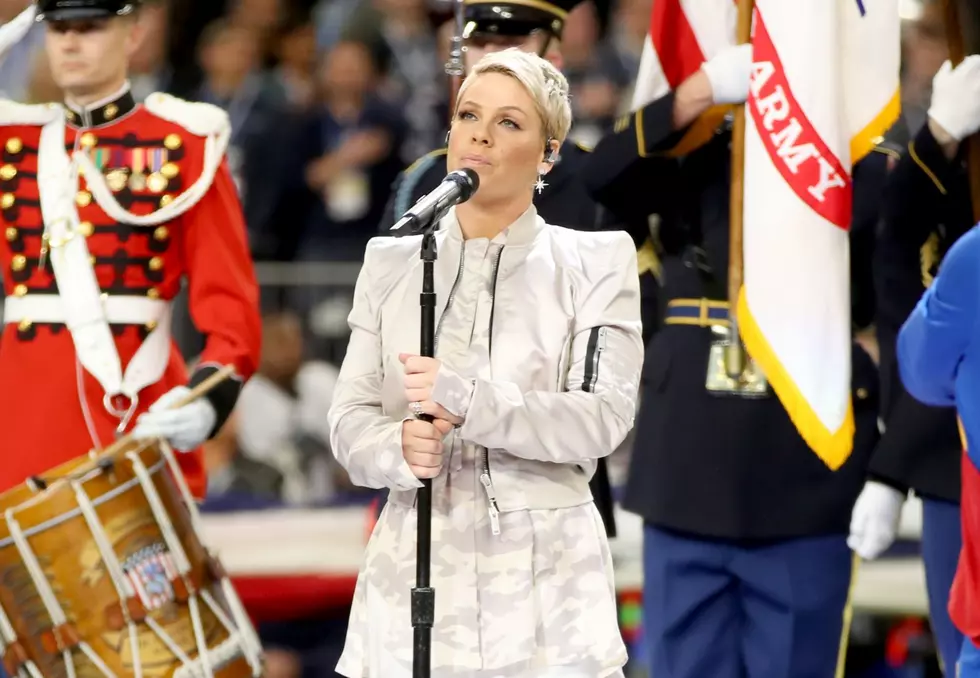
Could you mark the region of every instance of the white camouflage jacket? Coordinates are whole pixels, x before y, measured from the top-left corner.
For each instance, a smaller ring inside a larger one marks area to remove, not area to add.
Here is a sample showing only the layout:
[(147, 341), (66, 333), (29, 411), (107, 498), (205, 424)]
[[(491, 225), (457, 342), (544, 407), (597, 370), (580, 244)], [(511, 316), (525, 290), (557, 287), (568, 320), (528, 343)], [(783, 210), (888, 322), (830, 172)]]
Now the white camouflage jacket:
[[(454, 372), (443, 364), (433, 389), (433, 400), (466, 419), (451, 435), (483, 448), (481, 474), (492, 522), (498, 512), (572, 507), (592, 501), (588, 484), (598, 459), (613, 452), (633, 426), (643, 355), (636, 253), (631, 238), (624, 232), (580, 232), (546, 224), (532, 207), (505, 231), (505, 245), (496, 252), (490, 294), (491, 307), (487, 348), (466, 356), (466, 368)], [(332, 449), (356, 485), (391, 489), (390, 502), (411, 506), (419, 482), (411, 472), (400, 450), (402, 422), (412, 416), (405, 398), (400, 353), (419, 354), (422, 263), (420, 257), (421, 236), (374, 238), (368, 243), (349, 319), (352, 334), (329, 414)], [(462, 273), (465, 242), (452, 209), (436, 234), (438, 257), (433, 271), (436, 296), (436, 354), (438, 358), (441, 321)], [(450, 463), (456, 440), (445, 443)]]

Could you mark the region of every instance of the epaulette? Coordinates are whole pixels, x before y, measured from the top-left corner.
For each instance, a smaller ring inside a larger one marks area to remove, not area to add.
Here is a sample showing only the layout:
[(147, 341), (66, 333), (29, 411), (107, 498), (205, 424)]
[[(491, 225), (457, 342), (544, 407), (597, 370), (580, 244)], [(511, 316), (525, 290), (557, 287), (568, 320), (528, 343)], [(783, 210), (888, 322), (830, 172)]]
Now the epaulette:
[(59, 104), (25, 104), (6, 99), (0, 99), (0, 125), (8, 126), (19, 125), (31, 125), (42, 126), (64, 116), (63, 109)]
[(593, 147), (586, 146), (585, 144), (576, 141), (574, 144), (578, 149), (586, 153), (590, 153), (593, 152)]
[(904, 145), (890, 139), (883, 137), (879, 137), (873, 141), (874, 145), (871, 151), (884, 154), (897, 159), (900, 158), (905, 149)]
[(430, 152), (424, 155), (403, 171), (401, 180), (396, 191), (393, 204), (394, 214), (404, 214), (412, 205), (412, 192), (418, 180), (440, 157), (445, 156), (448, 152), (448, 148), (441, 148)]
[(145, 101), (145, 107), (151, 113), (163, 119), (180, 126), (195, 136), (205, 137), (227, 133), (231, 126), (228, 114), (219, 107), (208, 103), (187, 101), (164, 93), (156, 92), (148, 96)]

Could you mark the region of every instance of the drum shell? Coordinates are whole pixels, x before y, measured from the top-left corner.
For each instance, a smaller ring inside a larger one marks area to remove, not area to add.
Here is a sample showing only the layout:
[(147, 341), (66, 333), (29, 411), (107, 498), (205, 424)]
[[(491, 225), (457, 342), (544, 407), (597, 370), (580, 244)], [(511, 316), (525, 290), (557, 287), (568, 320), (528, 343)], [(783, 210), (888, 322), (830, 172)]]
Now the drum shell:
[[(165, 458), (156, 444), (131, 442), (93, 459), (89, 454), (62, 465), (44, 475), (49, 487), (37, 493), (26, 483), (0, 495), (0, 601), (25, 652), (45, 677), (66, 675), (65, 659), (57, 647), (57, 635), (87, 643), (116, 676), (133, 675), (134, 654), (123, 607), (137, 619), (143, 614), (156, 621), (177, 647), (193, 660), (199, 655), (187, 592), (207, 590), (229, 620), (234, 621), (220, 585), (221, 570), (194, 532), (192, 519)], [(168, 555), (163, 530), (137, 477), (131, 456), (138, 458), (149, 471), (152, 483), (192, 569), (188, 576), (166, 585), (159, 578), (143, 575), (139, 564), (148, 558), (164, 563), (171, 574), (176, 572), (172, 555)], [(73, 478), (91, 501), (101, 527), (120, 565), (131, 565), (127, 578), (148, 593), (146, 601), (137, 596), (125, 603), (121, 600), (69, 477)], [(183, 663), (146, 623), (138, 623), (139, 659), (144, 676), (171, 676)], [(52, 634), (54, 625), (28, 569), (27, 561), (12, 538), (12, 521), (19, 525), (67, 618), (67, 633)], [(201, 597), (197, 600), (207, 648), (215, 649), (231, 636)], [(104, 676), (77, 644), (70, 651), (78, 676)], [(240, 655), (214, 672), (222, 678), (253, 675), (248, 662)]]

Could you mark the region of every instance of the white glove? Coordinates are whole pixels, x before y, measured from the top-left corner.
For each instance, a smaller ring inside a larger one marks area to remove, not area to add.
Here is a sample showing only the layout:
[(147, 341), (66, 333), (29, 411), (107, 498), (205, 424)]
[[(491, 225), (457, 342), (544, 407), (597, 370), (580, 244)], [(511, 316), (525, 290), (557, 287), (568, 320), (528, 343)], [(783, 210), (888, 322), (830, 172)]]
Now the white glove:
[(203, 397), (176, 409), (171, 409), (171, 405), (184, 398), (190, 393), (190, 389), (184, 386), (178, 386), (169, 391), (158, 399), (147, 411), (139, 417), (131, 435), (137, 439), (165, 438), (177, 451), (186, 452), (194, 450), (208, 439), (217, 421), (217, 413), (209, 401)]
[(744, 102), (748, 99), (753, 54), (751, 44), (743, 44), (727, 48), (700, 66), (711, 84), (714, 104), (738, 104)]
[(948, 59), (934, 77), (932, 97), (928, 115), (931, 119), (957, 141), (961, 141), (980, 129), (980, 55), (969, 55), (954, 69)]
[(902, 509), (906, 495), (882, 483), (869, 481), (865, 485), (853, 508), (850, 526), (850, 532), (847, 543), (852, 550), (865, 560), (871, 560), (877, 557), (889, 547), (896, 538)]

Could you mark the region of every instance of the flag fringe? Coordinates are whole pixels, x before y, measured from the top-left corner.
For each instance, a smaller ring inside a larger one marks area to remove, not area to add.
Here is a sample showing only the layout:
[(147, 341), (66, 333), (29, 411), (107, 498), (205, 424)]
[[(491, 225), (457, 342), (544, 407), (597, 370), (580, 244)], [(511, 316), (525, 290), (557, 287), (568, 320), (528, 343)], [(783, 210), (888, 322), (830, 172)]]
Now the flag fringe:
[(852, 451), (855, 426), (852, 398), (849, 392), (844, 421), (835, 432), (824, 425), (783, 366), (753, 317), (749, 308), (744, 285), (739, 292), (736, 317), (740, 334), (750, 356), (759, 364), (788, 415), (804, 440), (815, 454), (832, 470), (838, 470), (849, 457)]

